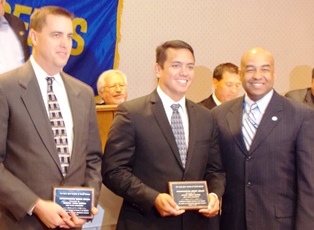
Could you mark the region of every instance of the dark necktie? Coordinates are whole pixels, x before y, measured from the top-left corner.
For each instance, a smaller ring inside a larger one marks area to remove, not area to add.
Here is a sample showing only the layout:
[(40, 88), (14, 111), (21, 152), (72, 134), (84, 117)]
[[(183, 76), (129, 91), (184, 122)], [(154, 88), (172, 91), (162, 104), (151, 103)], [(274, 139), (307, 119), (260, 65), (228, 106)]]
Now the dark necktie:
[(46, 78), (47, 82), (48, 105), (48, 107), (49, 117), (56, 146), (57, 151), (59, 158), (61, 166), (62, 173), (64, 177), (66, 176), (70, 162), (70, 155), (68, 145), (67, 134), (66, 129), (60, 108), (58, 101), (53, 91), (53, 82), (54, 78), (52, 77), (48, 77)]
[(172, 104), (171, 107), (173, 111), (171, 118), (171, 125), (173, 133), (175, 137), (176, 142), (179, 150), (181, 160), (183, 167), (185, 167), (186, 161), (187, 152), (187, 148), (186, 144), (185, 137), (184, 129), (180, 114), (178, 110), (180, 106), (179, 104)]
[(242, 132), (244, 140), (247, 150), (249, 150), (255, 135), (256, 131), (258, 127), (258, 121), (257, 116), (259, 112), (258, 107), (256, 103), (253, 103), (250, 108), (248, 112), (245, 109), (242, 125)]

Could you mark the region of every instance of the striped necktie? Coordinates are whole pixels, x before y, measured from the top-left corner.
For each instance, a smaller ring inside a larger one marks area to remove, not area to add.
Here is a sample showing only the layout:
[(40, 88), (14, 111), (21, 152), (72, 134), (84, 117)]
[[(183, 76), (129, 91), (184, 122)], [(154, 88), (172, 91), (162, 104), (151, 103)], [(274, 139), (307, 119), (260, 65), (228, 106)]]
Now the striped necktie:
[(69, 166), (70, 162), (70, 156), (68, 144), (67, 135), (65, 124), (62, 115), (58, 101), (53, 91), (53, 82), (54, 78), (52, 77), (48, 77), (46, 78), (47, 82), (48, 105), (48, 107), (49, 117), (51, 125), (55, 143), (61, 166), (62, 173), (64, 177), (65, 177), (68, 171)]
[(244, 110), (242, 126), (242, 132), (244, 140), (247, 150), (249, 150), (255, 135), (256, 131), (258, 127), (258, 121), (257, 116), (259, 112), (258, 105), (255, 103), (253, 103), (250, 107), (249, 111), (247, 112), (245, 108)]
[(180, 114), (178, 110), (180, 106), (179, 104), (172, 104), (171, 107), (173, 111), (171, 118), (171, 125), (173, 133), (174, 134), (178, 149), (179, 149), (180, 156), (183, 167), (185, 167), (187, 154), (187, 148), (186, 144), (185, 137), (184, 129)]

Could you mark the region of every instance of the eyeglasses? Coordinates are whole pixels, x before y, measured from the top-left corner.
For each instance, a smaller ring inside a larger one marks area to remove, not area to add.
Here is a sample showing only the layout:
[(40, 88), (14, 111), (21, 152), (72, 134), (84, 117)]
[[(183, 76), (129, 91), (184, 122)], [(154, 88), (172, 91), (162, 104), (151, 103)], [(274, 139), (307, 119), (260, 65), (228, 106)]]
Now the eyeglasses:
[(126, 84), (116, 84), (107, 86), (104, 87), (112, 91), (116, 90), (117, 88), (123, 90), (126, 88)]

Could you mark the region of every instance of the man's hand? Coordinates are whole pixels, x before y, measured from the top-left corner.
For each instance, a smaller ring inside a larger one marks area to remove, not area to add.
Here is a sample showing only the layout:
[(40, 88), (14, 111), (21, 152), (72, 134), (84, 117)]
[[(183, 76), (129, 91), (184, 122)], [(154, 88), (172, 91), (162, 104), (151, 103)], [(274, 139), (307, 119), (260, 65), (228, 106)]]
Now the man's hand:
[[(77, 228), (81, 227), (86, 223), (87, 219), (80, 218), (77, 216), (76, 215), (72, 210), (70, 213), (71, 219), (69, 220), (65, 220), (67, 226), (71, 227), (71, 228), (75, 227)], [(93, 216), (97, 214), (98, 214), (98, 209), (95, 207), (93, 207), (92, 210), (92, 214)], [(62, 228), (63, 228), (63, 226), (59, 226)]]
[(220, 202), (216, 194), (211, 193), (207, 195), (209, 200), (208, 208), (206, 209), (200, 209), (199, 212), (200, 213), (206, 217), (212, 217), (216, 216), (219, 212), (220, 208)]
[[(79, 218), (75, 213), (71, 211), (69, 216), (62, 207), (55, 203), (51, 201), (48, 201), (40, 199), (36, 202), (33, 212), (33, 213), (37, 215), (44, 224), (49, 228), (54, 228), (58, 227), (67, 229), (77, 227), (81, 227), (86, 223), (86, 219)], [(97, 208), (93, 207), (92, 210), (92, 214), (95, 216), (98, 212)]]
[(159, 213), (162, 217), (169, 216), (177, 216), (182, 214), (186, 211), (184, 210), (180, 210), (178, 206), (170, 195), (165, 193), (160, 193), (156, 198), (154, 204)]
[(49, 228), (55, 228), (59, 226), (65, 228), (69, 228), (71, 227), (66, 224), (66, 221), (70, 221), (71, 217), (66, 213), (62, 207), (55, 203), (51, 201), (41, 200), (43, 199), (38, 199), (36, 203), (34, 208), (33, 213), (37, 215), (42, 222)]

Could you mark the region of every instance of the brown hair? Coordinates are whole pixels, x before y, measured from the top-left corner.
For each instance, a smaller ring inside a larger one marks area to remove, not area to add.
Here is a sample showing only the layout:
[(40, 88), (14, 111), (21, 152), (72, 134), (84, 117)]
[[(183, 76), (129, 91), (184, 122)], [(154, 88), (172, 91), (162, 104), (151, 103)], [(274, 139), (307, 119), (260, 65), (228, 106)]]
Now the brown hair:
[(187, 43), (183, 41), (179, 40), (172, 40), (164, 43), (156, 48), (156, 63), (158, 63), (162, 69), (167, 58), (167, 52), (166, 54), (167, 49), (171, 48), (176, 49), (188, 49), (192, 54), (195, 60), (193, 48)]
[(31, 16), (30, 21), (30, 28), (36, 31), (40, 32), (45, 24), (46, 24), (46, 19), (47, 15), (51, 14), (54, 15), (58, 15), (70, 18), (71, 19), (73, 19), (73, 14), (63, 8), (55, 6), (45, 6), (38, 9), (35, 9), (35, 10)]
[(228, 62), (227, 63), (223, 63), (218, 65), (214, 70), (213, 74), (213, 78), (217, 79), (219, 81), (221, 80), (223, 75), (225, 72), (234, 73), (238, 74), (239, 72), (239, 68), (235, 64)]

